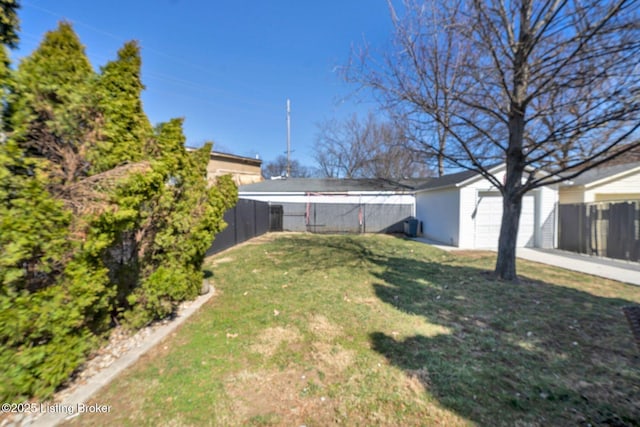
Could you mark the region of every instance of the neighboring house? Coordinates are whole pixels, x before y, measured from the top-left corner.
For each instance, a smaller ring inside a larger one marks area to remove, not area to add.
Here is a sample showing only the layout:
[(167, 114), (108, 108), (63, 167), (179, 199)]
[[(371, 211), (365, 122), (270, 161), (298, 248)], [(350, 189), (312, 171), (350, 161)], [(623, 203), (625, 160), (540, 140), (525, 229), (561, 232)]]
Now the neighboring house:
[(292, 231), (307, 231), (324, 233), (393, 232), (402, 232), (405, 219), (415, 215), (415, 200), (411, 186), (378, 179), (312, 179), (291, 178), (287, 179), (274, 179), (239, 187), (239, 198), (270, 202), (270, 206), (282, 206), (282, 229)]
[(231, 154), (212, 151), (210, 155), (210, 159), (207, 168), (207, 174), (209, 182), (215, 181), (216, 177), (229, 174), (233, 177), (235, 183), (239, 186), (259, 182), (263, 180), (261, 172), (262, 159), (239, 156)]
[[(432, 179), (423, 186), (416, 189), (416, 216), (422, 223), (423, 235), (436, 241), (462, 248), (497, 248), (502, 216), (502, 194), (486, 179), (476, 172), (466, 171)], [(524, 195), (517, 242), (518, 247), (532, 247), (551, 248), (555, 246), (556, 232), (556, 212), (555, 208), (558, 198), (556, 186), (547, 186), (532, 191)], [(501, 164), (489, 170), (497, 179), (502, 180), (505, 173), (505, 165)]]
[[(231, 175), (237, 186), (263, 181), (261, 170), (262, 161), (258, 158), (245, 157), (227, 153), (211, 151), (209, 162), (207, 166), (207, 178), (210, 183), (215, 182), (217, 177), (225, 175)], [(195, 148), (186, 147), (190, 151)]]
[(560, 185), (559, 194), (559, 201), (561, 204), (635, 200), (640, 200), (640, 162), (621, 164), (593, 169), (586, 172), (574, 179)]

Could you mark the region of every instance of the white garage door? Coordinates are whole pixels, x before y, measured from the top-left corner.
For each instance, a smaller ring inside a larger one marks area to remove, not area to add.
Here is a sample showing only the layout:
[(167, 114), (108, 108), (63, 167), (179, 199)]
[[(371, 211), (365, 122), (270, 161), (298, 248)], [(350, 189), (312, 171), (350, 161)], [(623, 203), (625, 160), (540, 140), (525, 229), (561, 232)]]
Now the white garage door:
[[(475, 248), (497, 248), (501, 224), (502, 214), (502, 195), (498, 192), (479, 192), (475, 220)], [(534, 246), (534, 196), (530, 195), (523, 198), (522, 210), (521, 215), (517, 243), (517, 247)]]

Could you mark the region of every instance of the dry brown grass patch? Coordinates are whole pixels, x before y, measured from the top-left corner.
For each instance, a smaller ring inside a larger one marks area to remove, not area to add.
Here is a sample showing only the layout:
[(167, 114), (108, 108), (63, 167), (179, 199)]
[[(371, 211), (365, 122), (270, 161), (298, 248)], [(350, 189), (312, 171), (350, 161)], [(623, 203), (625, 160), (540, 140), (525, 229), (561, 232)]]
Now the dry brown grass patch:
[(300, 341), (302, 337), (298, 329), (293, 327), (285, 328), (280, 326), (265, 329), (259, 337), (258, 342), (251, 345), (251, 351), (267, 356), (271, 356), (276, 353), (281, 344), (285, 343), (289, 344)]
[(325, 316), (320, 314), (316, 314), (311, 317), (308, 322), (309, 328), (313, 334), (317, 336), (326, 340), (331, 340), (342, 335), (343, 331), (341, 327), (333, 323)]
[(310, 357), (318, 364), (317, 368), (331, 374), (336, 374), (340, 373), (352, 365), (355, 358), (355, 351), (347, 350), (338, 345), (334, 345), (322, 342), (313, 343), (313, 350)]
[(225, 389), (233, 401), (235, 418), (246, 425), (249, 420), (267, 416), (271, 419), (268, 425), (304, 425), (307, 420), (312, 419), (320, 425), (334, 425), (334, 402), (328, 397), (309, 395), (305, 392), (309, 389), (310, 381), (317, 381), (317, 378), (310, 378), (309, 374), (292, 368), (281, 371), (242, 371), (227, 379)]

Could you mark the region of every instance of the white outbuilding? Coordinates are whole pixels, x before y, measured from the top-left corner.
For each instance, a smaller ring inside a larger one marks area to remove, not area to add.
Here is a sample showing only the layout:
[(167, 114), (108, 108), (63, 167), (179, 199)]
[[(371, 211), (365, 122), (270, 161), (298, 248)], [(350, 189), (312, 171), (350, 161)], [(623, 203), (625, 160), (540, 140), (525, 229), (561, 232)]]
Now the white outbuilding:
[(281, 220), (276, 221), (281, 225), (274, 227), (287, 231), (304, 231), (320, 233), (402, 233), (405, 220), (415, 215), (415, 198), (411, 186), (382, 179), (314, 179), (292, 178), (269, 180), (239, 187), (239, 198), (268, 202), (272, 208), (272, 215), (281, 215)]
[[(498, 189), (488, 180), (475, 171), (464, 171), (431, 180), (415, 191), (416, 201), (416, 217), (422, 222), (422, 232), (424, 236), (435, 241), (462, 248), (475, 249), (492, 249), (497, 248), (502, 216), (502, 196)], [(546, 186), (531, 191), (524, 196), (517, 242), (518, 247), (554, 248), (556, 244), (557, 212), (558, 192), (557, 186)], [(502, 164), (488, 170), (499, 180), (504, 180), (506, 166)]]

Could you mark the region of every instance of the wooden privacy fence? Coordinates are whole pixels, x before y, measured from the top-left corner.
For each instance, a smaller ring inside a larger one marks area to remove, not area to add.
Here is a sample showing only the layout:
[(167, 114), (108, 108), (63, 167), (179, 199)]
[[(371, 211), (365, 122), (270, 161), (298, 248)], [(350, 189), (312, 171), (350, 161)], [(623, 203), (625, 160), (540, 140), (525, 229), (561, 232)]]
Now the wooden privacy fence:
[(586, 254), (640, 262), (640, 201), (628, 201), (630, 202), (573, 204), (559, 205), (558, 238), (558, 248), (569, 251)]

